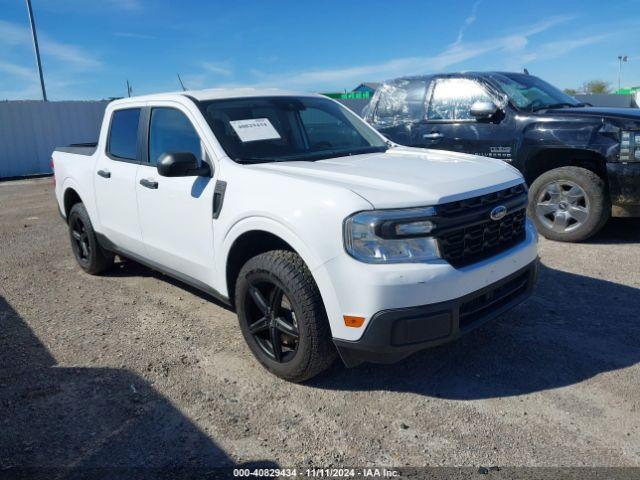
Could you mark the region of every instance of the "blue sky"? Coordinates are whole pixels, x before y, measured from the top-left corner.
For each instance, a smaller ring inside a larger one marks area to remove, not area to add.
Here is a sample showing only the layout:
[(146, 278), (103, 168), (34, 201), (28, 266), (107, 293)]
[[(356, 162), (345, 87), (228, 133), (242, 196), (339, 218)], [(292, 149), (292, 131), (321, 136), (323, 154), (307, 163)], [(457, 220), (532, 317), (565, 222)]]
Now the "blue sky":
[[(134, 95), (179, 89), (176, 72), (180, 73), (188, 89), (227, 86), (273, 86), (308, 91), (339, 91), (353, 88), (359, 83), (428, 72), (495, 69), (520, 70), (524, 67), (560, 87), (576, 87), (590, 79), (602, 79), (617, 85), (617, 55), (629, 55), (629, 62), (623, 65), (623, 86), (640, 85), (640, 0), (592, 1), (557, 0), (403, 1), (210, 0), (201, 2), (189, 0), (32, 0), (40, 39), (45, 77), (50, 99), (94, 99), (126, 95), (125, 80), (132, 82)], [(0, 99), (39, 98), (39, 89), (24, 0), (0, 0)]]

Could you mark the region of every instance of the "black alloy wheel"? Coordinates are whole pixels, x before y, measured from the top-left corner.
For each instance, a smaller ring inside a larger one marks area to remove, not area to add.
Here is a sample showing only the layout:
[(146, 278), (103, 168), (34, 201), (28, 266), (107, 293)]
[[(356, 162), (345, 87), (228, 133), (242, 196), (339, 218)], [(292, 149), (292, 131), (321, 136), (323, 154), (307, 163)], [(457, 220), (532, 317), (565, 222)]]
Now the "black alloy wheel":
[(90, 261), (91, 253), (91, 246), (89, 240), (89, 235), (86, 227), (81, 217), (77, 215), (71, 219), (70, 230), (71, 228), (72, 247), (77, 258), (80, 263), (87, 263)]
[(282, 288), (275, 283), (261, 279), (250, 282), (248, 294), (245, 298), (245, 309), (247, 313), (248, 327), (249, 331), (262, 351), (273, 360), (280, 363), (284, 363), (290, 361), (296, 353), (299, 343), (299, 332), (297, 319), (290, 302)]

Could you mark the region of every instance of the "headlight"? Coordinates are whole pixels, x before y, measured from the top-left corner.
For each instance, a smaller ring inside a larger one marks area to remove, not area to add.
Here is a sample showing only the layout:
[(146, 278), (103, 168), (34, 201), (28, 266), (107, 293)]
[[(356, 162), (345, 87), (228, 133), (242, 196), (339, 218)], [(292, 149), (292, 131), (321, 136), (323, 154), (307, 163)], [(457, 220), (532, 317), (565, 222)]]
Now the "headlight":
[(432, 207), (420, 208), (360, 212), (347, 218), (344, 224), (344, 242), (346, 251), (357, 260), (368, 263), (407, 263), (422, 262), (440, 257), (436, 240), (430, 234), (435, 227), (429, 218), (435, 215), (435, 209)]
[(627, 162), (640, 161), (640, 132), (636, 131), (625, 131), (621, 132), (619, 161)]

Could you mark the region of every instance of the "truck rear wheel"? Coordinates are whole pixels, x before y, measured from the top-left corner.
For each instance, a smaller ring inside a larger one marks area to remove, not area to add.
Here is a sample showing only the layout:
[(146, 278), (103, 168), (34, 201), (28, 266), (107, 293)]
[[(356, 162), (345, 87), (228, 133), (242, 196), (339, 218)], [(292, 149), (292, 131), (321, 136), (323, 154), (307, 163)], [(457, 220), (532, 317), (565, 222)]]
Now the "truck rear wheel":
[(85, 207), (82, 203), (76, 203), (71, 209), (68, 218), (68, 223), (71, 245), (76, 260), (82, 269), (87, 273), (95, 275), (101, 273), (111, 267), (114, 262), (114, 254), (105, 250), (99, 245), (88, 214)]
[(301, 382), (318, 374), (330, 366), (336, 355), (322, 298), (310, 272), (301, 258), (294, 251), (274, 250), (253, 257), (241, 269), (236, 284), (235, 303), (242, 333), (253, 354), (265, 368), (281, 378), (295, 382)]
[(611, 206), (607, 193), (605, 183), (598, 175), (591, 171), (580, 167), (561, 167), (546, 172), (537, 178), (532, 184), (529, 191), (529, 215), (535, 224), (539, 233), (548, 239), (567, 242), (577, 242), (585, 240), (599, 231), (605, 224), (610, 216)]

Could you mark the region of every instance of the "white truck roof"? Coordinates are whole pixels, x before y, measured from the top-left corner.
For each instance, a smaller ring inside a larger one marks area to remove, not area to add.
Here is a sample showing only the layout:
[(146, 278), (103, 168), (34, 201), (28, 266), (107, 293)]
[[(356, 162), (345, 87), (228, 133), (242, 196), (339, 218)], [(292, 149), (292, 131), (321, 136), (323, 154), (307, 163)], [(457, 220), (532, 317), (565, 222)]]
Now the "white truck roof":
[(215, 89), (193, 90), (181, 91), (153, 94), (120, 99), (113, 102), (113, 104), (118, 105), (125, 104), (131, 102), (163, 100), (174, 100), (188, 96), (200, 101), (208, 100), (265, 96), (297, 96), (318, 97), (318, 94), (297, 92), (271, 88), (213, 88)]

